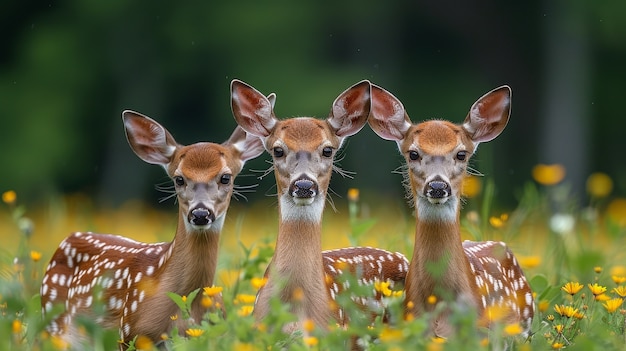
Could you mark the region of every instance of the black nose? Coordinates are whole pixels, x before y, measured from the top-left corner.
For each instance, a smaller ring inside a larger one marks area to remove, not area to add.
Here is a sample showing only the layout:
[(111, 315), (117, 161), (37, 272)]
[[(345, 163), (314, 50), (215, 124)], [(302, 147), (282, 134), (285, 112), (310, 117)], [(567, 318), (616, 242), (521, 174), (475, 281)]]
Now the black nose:
[(301, 178), (292, 183), (290, 188), (290, 192), (294, 197), (303, 198), (310, 198), (315, 196), (317, 192), (317, 186), (315, 182), (310, 179), (306, 178)]
[(445, 181), (437, 179), (432, 181), (428, 183), (428, 185), (426, 189), (426, 196), (433, 198), (439, 198), (437, 199), (443, 198), (449, 196), (448, 188), (448, 184)]
[(208, 209), (204, 208), (195, 208), (189, 213), (188, 218), (189, 222), (195, 225), (202, 226), (212, 223), (215, 219), (213, 212)]

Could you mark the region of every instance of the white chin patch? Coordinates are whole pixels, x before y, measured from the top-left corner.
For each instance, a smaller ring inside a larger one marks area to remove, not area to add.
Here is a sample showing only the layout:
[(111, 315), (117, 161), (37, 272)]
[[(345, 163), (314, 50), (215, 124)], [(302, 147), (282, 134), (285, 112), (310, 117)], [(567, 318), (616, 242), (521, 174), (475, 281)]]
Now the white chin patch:
[(440, 199), (421, 197), (421, 196), (417, 198), (416, 205), (418, 218), (422, 221), (435, 221), (444, 222), (455, 221), (457, 216), (458, 202), (457, 198), (453, 197), (449, 197)]
[(313, 204), (314, 200), (315, 202), (315, 197), (306, 198), (294, 197), (293, 196), (293, 200), (295, 205), (306, 206)]
[(302, 221), (317, 222), (321, 221), (322, 214), (324, 209), (324, 203), (323, 198), (316, 197), (310, 198), (295, 198), (287, 195), (280, 198), (280, 210), (283, 221)]

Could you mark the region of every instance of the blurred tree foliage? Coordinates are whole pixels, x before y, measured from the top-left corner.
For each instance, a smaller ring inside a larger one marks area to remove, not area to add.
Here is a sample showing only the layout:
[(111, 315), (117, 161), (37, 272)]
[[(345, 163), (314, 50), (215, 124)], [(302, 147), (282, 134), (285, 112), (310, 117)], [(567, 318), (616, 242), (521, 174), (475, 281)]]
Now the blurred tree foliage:
[[(513, 115), (506, 132), (494, 142), (483, 145), (473, 166), (497, 182), (498, 198), (505, 206), (515, 201), (516, 192), (529, 177), (531, 166), (537, 163), (563, 163), (575, 173), (569, 175), (575, 190), (582, 189), (584, 174), (599, 170), (613, 175), (619, 192), (626, 190), (626, 167), (620, 156), (626, 144), (623, 110), (626, 52), (626, 2), (618, 0), (595, 2), (581, 0), (428, 2), (414, 1), (220, 1), (123, 1), (70, 0), (64, 1), (6, 1), (0, 4), (2, 39), (0, 62), (0, 160), (2, 171), (0, 190), (14, 189), (29, 202), (58, 193), (85, 192), (111, 206), (135, 197), (158, 199), (152, 184), (166, 180), (161, 169), (143, 164), (128, 148), (119, 115), (124, 108), (150, 115), (169, 129), (180, 143), (187, 144), (202, 140), (224, 141), (235, 126), (230, 110), (229, 81), (240, 78), (265, 93), (277, 92), (276, 114), (282, 117), (309, 115), (325, 117), (335, 96), (352, 84), (365, 78), (386, 88), (402, 100), (414, 122), (432, 117), (461, 121), (476, 98), (499, 85), (508, 84), (513, 88)], [(402, 196), (401, 177), (390, 173), (402, 163), (393, 143), (379, 139), (367, 127), (349, 141), (340, 165), (357, 173), (354, 180), (332, 182), (336, 192), (342, 195), (348, 186), (395, 196)], [(583, 123), (573, 138), (567, 121), (572, 109), (558, 108), (576, 98), (574, 123)], [(271, 194), (272, 176), (262, 181), (257, 196)], [(248, 168), (266, 169), (267, 155), (250, 163)], [(560, 136), (551, 153), (544, 152), (548, 141)], [(583, 88), (555, 95), (574, 84), (584, 84)], [(581, 45), (554, 46), (564, 39)], [(569, 148), (586, 151), (567, 158)], [(250, 176), (237, 182), (254, 183), (258, 180)], [(551, 74), (555, 67), (563, 68), (559, 74)], [(555, 109), (549, 101), (558, 101)]]

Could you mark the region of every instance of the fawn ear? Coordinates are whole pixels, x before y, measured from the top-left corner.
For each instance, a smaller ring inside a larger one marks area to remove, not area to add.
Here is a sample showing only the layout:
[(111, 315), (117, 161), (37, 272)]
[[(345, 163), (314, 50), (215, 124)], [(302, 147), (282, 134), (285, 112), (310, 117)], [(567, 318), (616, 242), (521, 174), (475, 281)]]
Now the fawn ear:
[(244, 82), (235, 79), (231, 83), (231, 106), (234, 117), (237, 123), (247, 132), (260, 137), (268, 137), (277, 121), (274, 115), (273, 108), (273, 103), (275, 100), (275, 94), (270, 94), (269, 99), (254, 88)]
[(338, 96), (333, 103), (330, 114), (327, 121), (334, 130), (336, 135), (341, 138), (347, 137), (356, 133), (361, 130), (366, 123), (371, 107), (370, 81), (364, 80), (349, 88)]
[(230, 137), (227, 141), (222, 144), (225, 146), (231, 146), (235, 148), (240, 154), (240, 159), (244, 162), (257, 157), (265, 151), (261, 138), (246, 132), (241, 126), (237, 126)]
[(473, 104), (463, 124), (463, 128), (469, 135), (474, 143), (485, 142), (489, 141), (495, 138), (503, 131), (507, 124), (509, 119), (511, 107), (511, 91), (510, 87), (505, 85), (491, 91), (484, 95)]
[(406, 133), (412, 125), (403, 105), (396, 97), (381, 87), (372, 84), (372, 110), (368, 122), (373, 131), (382, 138), (388, 140), (392, 140), (398, 142), (404, 139)]
[(125, 128), (127, 139), (131, 148), (139, 158), (149, 163), (165, 166), (170, 163), (171, 158), (178, 146), (176, 142), (169, 132), (157, 122), (148, 117), (133, 111), (127, 110), (122, 112), (122, 117)]

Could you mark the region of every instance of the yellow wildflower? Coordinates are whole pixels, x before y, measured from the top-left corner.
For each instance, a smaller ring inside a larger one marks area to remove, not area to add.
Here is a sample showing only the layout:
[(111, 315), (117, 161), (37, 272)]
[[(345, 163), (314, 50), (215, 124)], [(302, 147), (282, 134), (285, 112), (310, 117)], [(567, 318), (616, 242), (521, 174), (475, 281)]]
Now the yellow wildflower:
[(195, 328), (190, 328), (185, 331), (185, 332), (188, 336), (193, 337), (198, 337), (202, 335), (203, 335), (204, 331), (203, 329)]
[(621, 298), (612, 298), (614, 299), (607, 300), (603, 305), (605, 308), (609, 313), (613, 313), (620, 308), (624, 300)]
[(579, 311), (575, 312), (577, 313), (574, 313), (573, 317), (580, 320), (584, 318), (585, 317), (584, 313), (583, 313)]
[(561, 289), (572, 296), (579, 292), (584, 286), (581, 284), (577, 282), (569, 282), (565, 284)]
[(556, 305), (555, 304), (554, 309), (559, 315), (564, 316), (568, 318), (571, 318), (577, 311), (578, 310), (573, 307), (568, 305), (569, 306), (561, 305)]
[(622, 227), (626, 226), (626, 199), (622, 198), (616, 198), (611, 201), (607, 207), (606, 212), (608, 217), (616, 224)]
[(222, 293), (223, 289), (223, 287), (219, 286), (212, 286), (210, 287), (204, 287), (203, 290), (205, 295), (208, 296), (213, 297), (217, 295)]
[(181, 298), (183, 302), (186, 302), (187, 300), (187, 296), (186, 295), (182, 295)]
[(403, 338), (403, 335), (402, 330), (395, 329), (385, 325), (379, 336), (379, 339), (383, 342), (387, 342), (392, 341), (399, 340)]
[(556, 342), (551, 345), (552, 349), (559, 350), (557, 349), (561, 349), (565, 346), (564, 343)]
[(547, 316), (546, 319), (551, 322), (555, 320), (555, 319), (554, 315), (551, 314)]
[(144, 335), (138, 335), (135, 340), (135, 348), (138, 350), (152, 350), (156, 347), (155, 346), (152, 341), (148, 336)]
[(42, 255), (42, 253), (37, 251), (31, 251), (30, 254), (30, 256), (33, 261), (33, 262), (37, 262), (41, 259)]
[(315, 325), (314, 321), (310, 319), (307, 319), (302, 322), (303, 330), (307, 332), (311, 332), (315, 329)]
[(245, 306), (241, 306), (237, 313), (238, 313), (238, 315), (243, 317), (248, 316), (253, 312), (254, 306), (250, 305), (243, 305)]
[(601, 268), (603, 267), (597, 266), (594, 267), (594, 272), (598, 274), (602, 273), (603, 269)]
[(521, 334), (523, 332), (523, 328), (518, 324), (520, 323), (513, 323), (511, 324), (507, 324), (504, 328), (504, 333), (509, 336), (513, 336)]
[(171, 314), (170, 318), (173, 322), (174, 321), (178, 319), (178, 315), (176, 314), (172, 315)]
[(253, 351), (258, 350), (258, 349), (255, 344), (252, 343), (236, 342), (234, 347), (233, 350), (236, 351)]
[(255, 302), (256, 298), (256, 296), (255, 295), (247, 294), (237, 294), (234, 300), (234, 303), (237, 304), (252, 304)]
[(626, 276), (626, 266), (618, 265), (614, 266), (612, 266), (610, 270), (610, 274), (613, 276), (619, 276), (623, 277)]
[(591, 174), (587, 179), (586, 186), (587, 192), (593, 197), (600, 198), (608, 196), (611, 192), (613, 188), (613, 182), (611, 178), (607, 174), (599, 172)]
[(477, 176), (467, 174), (462, 181), (462, 196), (468, 198), (472, 198), (480, 194), (482, 186), (481, 181)]
[(602, 294), (595, 296), (594, 297), (596, 301), (607, 301), (611, 299), (611, 297), (606, 294), (602, 293), (604, 294)]
[(15, 191), (11, 190), (7, 191), (5, 191), (2, 195), (2, 201), (5, 203), (10, 205), (15, 203), (17, 198), (16, 193)]
[(527, 269), (531, 269), (536, 267), (540, 265), (541, 263), (541, 257), (539, 256), (518, 256), (518, 261), (522, 268)]
[(613, 292), (621, 297), (626, 297), (626, 286), (618, 286), (612, 290)]
[(429, 297), (428, 295), (427, 302), (432, 305), (433, 305), (437, 303), (437, 297), (434, 295), (430, 295)]
[(203, 296), (201, 300), (201, 305), (205, 308), (210, 308), (213, 306), (214, 302), (212, 298), (208, 296)]
[(18, 334), (22, 332), (22, 330), (23, 326), (21, 321), (19, 320), (14, 320), (12, 323), (12, 331), (14, 334)]
[(501, 215), (497, 217), (495, 216), (490, 217), (489, 219), (489, 223), (495, 228), (502, 228), (505, 224), (508, 219), (508, 214), (504, 213), (506, 214), (501, 214)]
[(534, 166), (532, 170), (532, 178), (540, 184), (549, 186), (557, 184), (563, 180), (566, 173), (565, 169), (562, 165), (558, 164), (549, 165), (543, 164), (539, 164)]
[(60, 336), (58, 335), (52, 335), (51, 339), (50, 339), (54, 349), (59, 350), (65, 350), (69, 349), (69, 343)]
[(305, 344), (305, 345), (310, 346), (314, 346), (318, 345), (319, 342), (317, 338), (313, 336), (308, 336), (310, 337), (304, 337), (303, 340)]
[(353, 202), (357, 202), (359, 199), (359, 189), (355, 188), (349, 188), (347, 193), (347, 197), (349, 201)]
[(594, 296), (600, 295), (604, 293), (604, 291), (605, 293), (607, 288), (599, 285), (596, 283), (592, 284), (588, 284), (588, 286)]
[(251, 284), (253, 288), (257, 290), (264, 286), (267, 282), (267, 278), (264, 277), (262, 278), (255, 277), (251, 279)]
[(564, 329), (564, 326), (562, 324), (558, 324), (554, 326), (554, 328), (558, 334), (562, 334)]
[(549, 301), (545, 300), (540, 300), (538, 304), (538, 310), (541, 312), (545, 312), (548, 308), (550, 304)]
[(292, 292), (292, 299), (295, 301), (302, 301), (304, 298), (305, 294), (302, 288), (298, 287), (296, 287)]
[(384, 296), (388, 297), (390, 296), (392, 292), (390, 288), (389, 289), (390, 282), (388, 281), (376, 281), (374, 285), (375, 290), (379, 292)]

